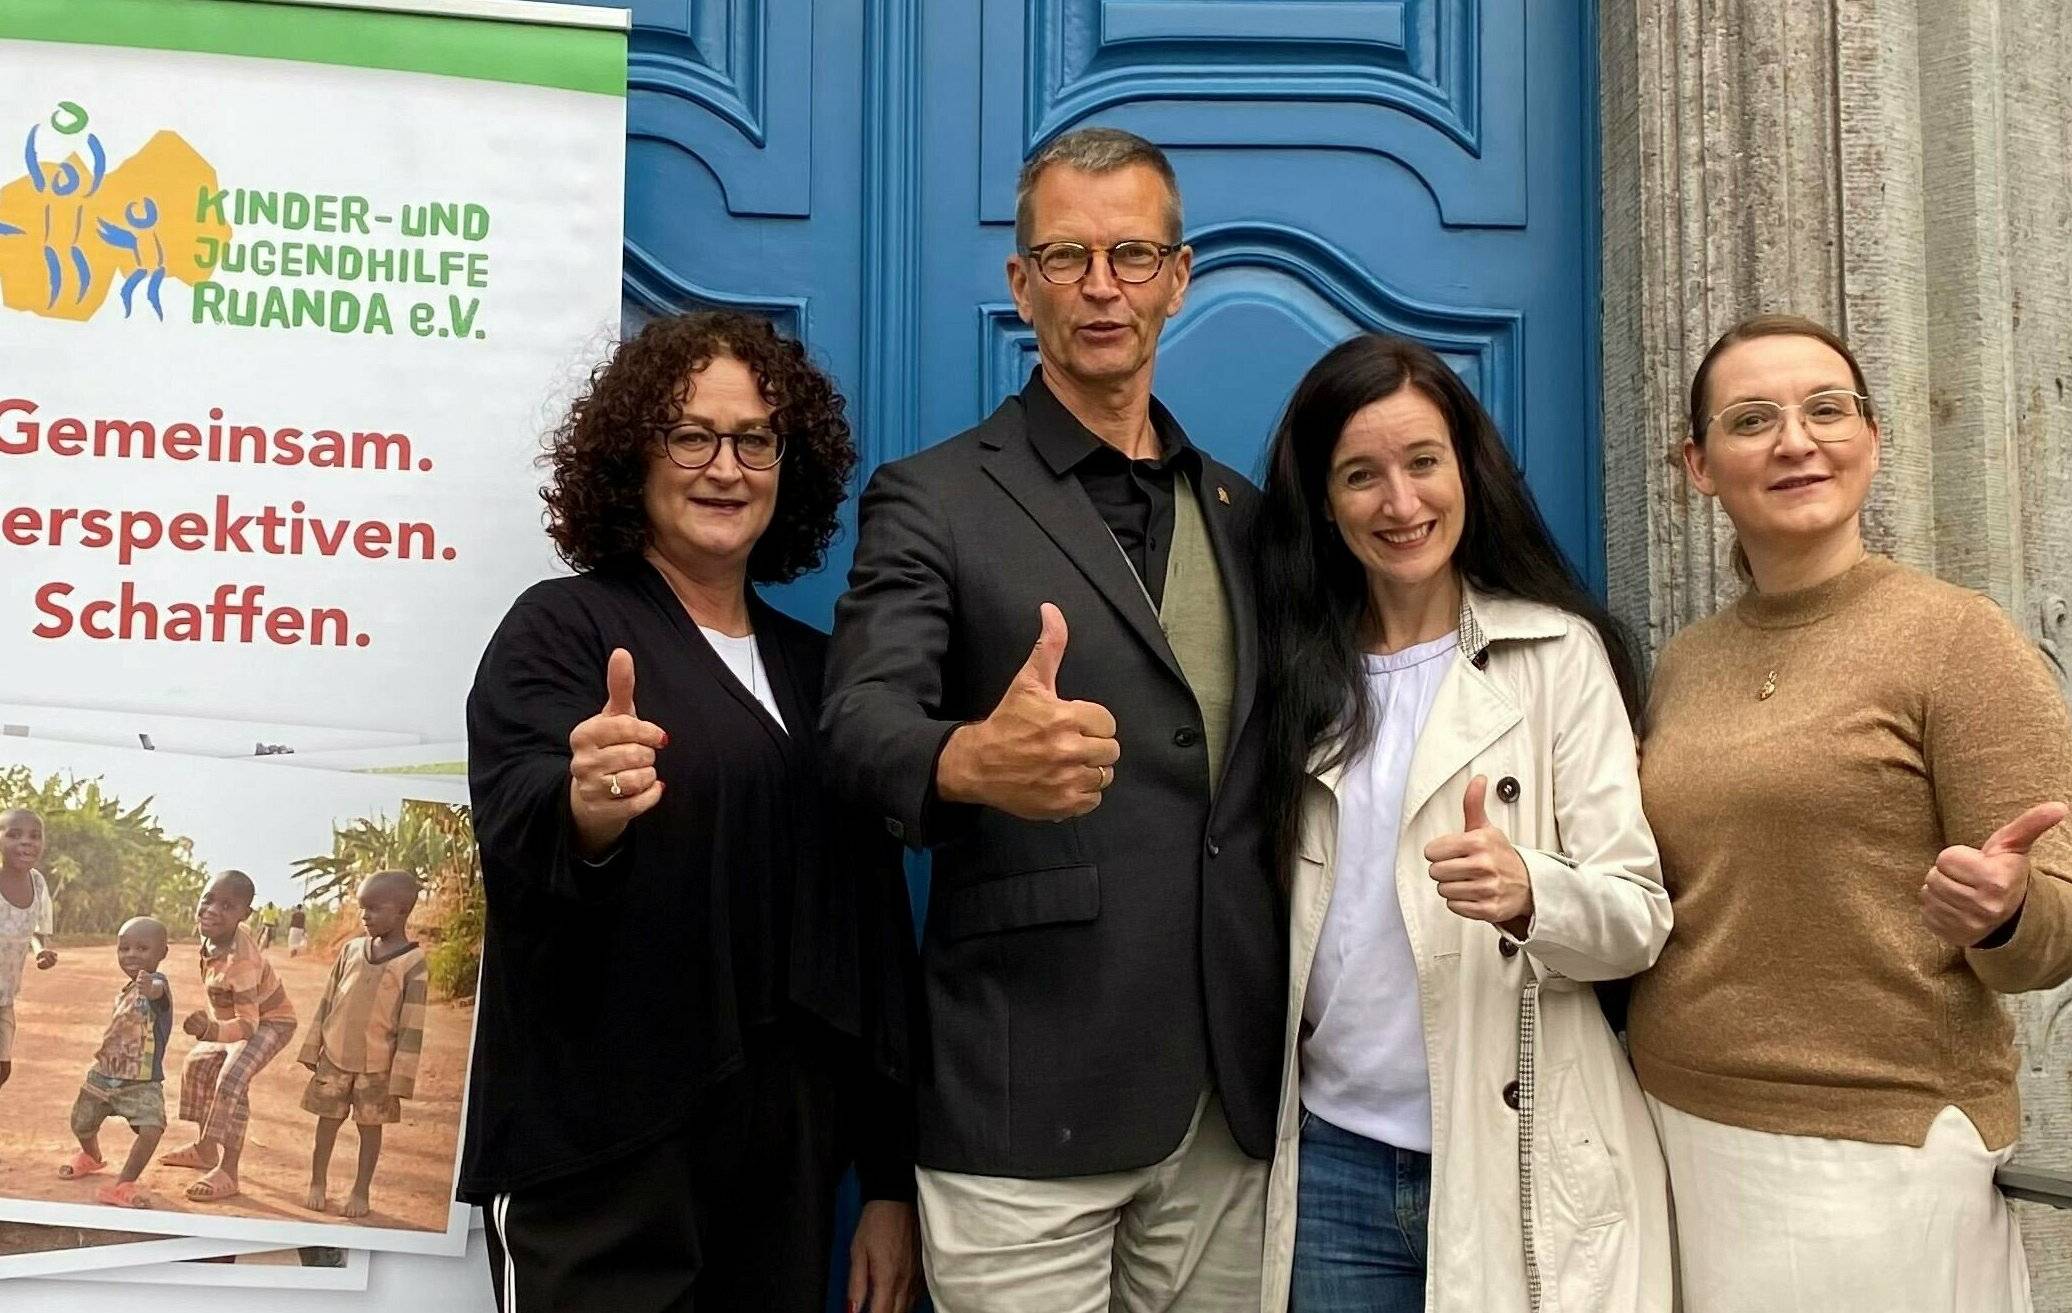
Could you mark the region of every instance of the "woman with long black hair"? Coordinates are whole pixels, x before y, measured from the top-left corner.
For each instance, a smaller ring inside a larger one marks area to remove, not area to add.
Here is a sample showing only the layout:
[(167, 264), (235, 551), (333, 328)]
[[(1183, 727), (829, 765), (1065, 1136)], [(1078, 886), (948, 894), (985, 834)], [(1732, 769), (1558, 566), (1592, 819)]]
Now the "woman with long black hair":
[(1281, 1123), (1269, 1190), (1265, 1309), (1320, 1313), (1668, 1310), (1672, 1299), (1664, 1170), (1639, 1089), (1590, 985), (1648, 967), (1667, 938), (1671, 914), (1639, 796), (1632, 728), (1640, 681), (1630, 643), (1564, 562), (1487, 413), (1444, 360), (1411, 341), (1364, 334), (1328, 352), (1299, 383), (1273, 443), (1256, 543), (1268, 688), (1271, 794), (1291, 897), (1291, 966)]

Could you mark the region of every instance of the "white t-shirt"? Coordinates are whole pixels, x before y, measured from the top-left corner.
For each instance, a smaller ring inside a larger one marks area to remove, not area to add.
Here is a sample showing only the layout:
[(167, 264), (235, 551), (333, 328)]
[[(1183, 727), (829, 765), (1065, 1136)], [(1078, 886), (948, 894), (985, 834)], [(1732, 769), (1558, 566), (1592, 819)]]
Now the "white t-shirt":
[(1396, 858), (1407, 778), (1415, 747), (1457, 648), (1457, 636), (1449, 635), (1390, 654), (1365, 656), (1366, 679), (1377, 719), (1374, 740), (1347, 768), (1340, 786), (1334, 885), (1309, 978), (1303, 1015), (1311, 1028), (1301, 1043), (1301, 1101), (1306, 1108), (1336, 1126), (1398, 1148), (1430, 1153), (1432, 1145), (1429, 1066), (1425, 1050), (1421, 990), (1399, 898)]
[(28, 908), (17, 907), (0, 895), (0, 1006), (12, 1005), (19, 990), (24, 963), (29, 953), (31, 935), (51, 936), (54, 930), (53, 908), (45, 880), (40, 871), (30, 871), (31, 899)]
[(752, 634), (736, 638), (717, 630), (700, 626), (700, 631), (733, 674), (762, 704), (780, 727), (788, 729), (776, 702), (771, 682)]

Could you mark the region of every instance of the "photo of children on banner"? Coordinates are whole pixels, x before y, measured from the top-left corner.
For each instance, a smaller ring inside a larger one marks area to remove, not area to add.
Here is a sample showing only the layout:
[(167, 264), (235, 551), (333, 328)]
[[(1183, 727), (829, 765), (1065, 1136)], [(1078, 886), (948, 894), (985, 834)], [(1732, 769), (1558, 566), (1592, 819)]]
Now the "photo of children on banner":
[(244, 921), (250, 916), (255, 891), (249, 875), (232, 869), (215, 876), (204, 889), (195, 917), (201, 938), (199, 981), (209, 1007), (188, 1013), (181, 1030), (200, 1041), (189, 1052), (182, 1070), (178, 1119), (197, 1125), (196, 1140), (161, 1159), (169, 1166), (198, 1168), (203, 1173), (185, 1188), (188, 1200), (213, 1203), (239, 1194), (238, 1171), (249, 1120), (249, 1090), (252, 1080), (288, 1046), (297, 1028), (297, 1017), (286, 991)]
[(70, 1126), (80, 1145), (79, 1152), (57, 1169), (61, 1179), (76, 1179), (102, 1171), (107, 1163), (99, 1142), (100, 1128), (111, 1117), (121, 1117), (136, 1136), (119, 1176), (97, 1190), (97, 1201), (114, 1206), (147, 1207), (150, 1199), (135, 1184), (158, 1145), (166, 1127), (163, 1059), (171, 1032), (172, 996), (170, 983), (158, 969), (170, 949), (166, 926), (152, 917), (136, 917), (124, 924), (117, 939), (116, 958), (126, 980), (117, 996), (109, 1026), (74, 1103)]
[(313, 1071), (301, 1105), (318, 1118), (306, 1206), (315, 1212), (332, 1208), (326, 1192), (329, 1165), (338, 1134), (347, 1118), (354, 1122), (358, 1139), (357, 1169), (351, 1194), (333, 1211), (352, 1219), (369, 1213), (371, 1183), (381, 1150), (384, 1126), (401, 1121), (400, 1101), (412, 1096), (421, 1051), (429, 975), (424, 950), (406, 937), (407, 921), (419, 898), (418, 881), (406, 871), (390, 870), (368, 877), (357, 894), (367, 935), (342, 947), (297, 1060)]
[[(395, 822), (375, 810), (338, 822), (338, 808), (253, 810), (283, 832), (270, 846), (304, 852), (328, 839), (331, 853), (269, 864), (268, 893), (301, 886), (303, 896), (267, 899), (245, 869), (203, 867), (200, 842), (151, 813), (179, 810), (173, 782), (224, 771), (237, 783), (195, 778), (187, 790), (204, 801), (278, 784), (290, 798), (318, 779), (372, 795), (406, 786), (392, 781), (74, 745), (65, 754), (103, 754), (138, 772), (118, 789), (105, 778), (37, 774), (34, 765), (0, 764), (0, 1217), (20, 1223), (98, 1225), (81, 1203), (125, 1210), (138, 1227), (239, 1241), (335, 1245), (447, 1252), (439, 1237), (464, 1244), (467, 1218), (450, 1194), (468, 1062), (479, 933), (479, 866), (464, 804), (403, 798)], [(349, 1187), (333, 1189), (332, 1160), (346, 1122), (353, 1122), (356, 1151)], [(409, 849), (424, 871), (379, 866), (380, 855)], [(385, 1149), (402, 1157), (381, 1194), (375, 1188)], [(264, 908), (289, 932), (269, 946)], [(423, 910), (432, 942), (420, 943), (410, 923)], [(70, 1117), (51, 1126), (47, 1110), (61, 1096)], [(56, 927), (68, 925), (64, 968), (59, 968)], [(236, 849), (261, 847), (256, 833), (241, 831)]]
[(26, 959), (33, 951), (38, 970), (50, 970), (59, 960), (48, 942), (53, 934), (53, 909), (45, 877), (35, 867), (44, 850), (43, 818), (28, 809), (14, 808), (0, 814), (0, 1088), (10, 1079), (16, 1029), (15, 1004)]

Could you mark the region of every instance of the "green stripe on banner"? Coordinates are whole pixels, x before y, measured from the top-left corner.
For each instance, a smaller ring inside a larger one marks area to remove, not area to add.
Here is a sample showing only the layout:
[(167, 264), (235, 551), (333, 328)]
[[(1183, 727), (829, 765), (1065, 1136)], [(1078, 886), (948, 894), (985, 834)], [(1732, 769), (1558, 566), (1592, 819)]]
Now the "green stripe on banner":
[(251, 0), (0, 0), (0, 38), (196, 52), (433, 74), (623, 96), (626, 90), (626, 49), (624, 32), (506, 21), (255, 2)]

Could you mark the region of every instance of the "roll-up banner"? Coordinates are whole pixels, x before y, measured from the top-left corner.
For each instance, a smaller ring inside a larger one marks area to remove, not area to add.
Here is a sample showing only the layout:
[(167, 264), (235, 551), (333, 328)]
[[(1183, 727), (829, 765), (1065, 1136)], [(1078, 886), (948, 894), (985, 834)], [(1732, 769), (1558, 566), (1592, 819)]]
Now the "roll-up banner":
[[(5, 0), (0, 9), (0, 905), (0, 1219), (223, 1239), (453, 1254), (464, 1244), (467, 1212), (452, 1203), (480, 932), (480, 882), (465, 808), (463, 706), (475, 661), (512, 597), (555, 567), (540, 521), (540, 440), (618, 331), (627, 53), (625, 11), (506, 0)], [(404, 957), (371, 948), (357, 896), (367, 875), (393, 868), (417, 877)], [(328, 1180), (312, 1179), (312, 1148), (347, 1122), (385, 1127), (370, 1191), (356, 1188), (354, 1130), (344, 1127)], [(233, 870), (250, 881), (250, 909), (233, 931), (200, 937), (197, 903)], [(135, 1129), (147, 1129), (162, 1103), (163, 1142), (130, 1191), (116, 1189)], [(141, 973), (117, 939), (154, 941), (163, 926), (163, 960)], [(207, 1165), (226, 1140), (242, 1146), (235, 1172)]]

